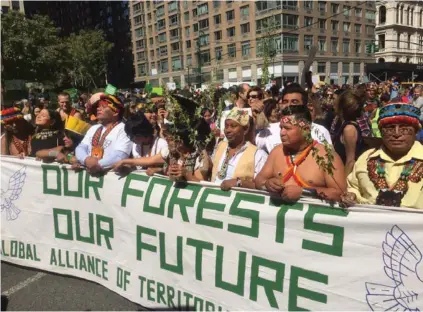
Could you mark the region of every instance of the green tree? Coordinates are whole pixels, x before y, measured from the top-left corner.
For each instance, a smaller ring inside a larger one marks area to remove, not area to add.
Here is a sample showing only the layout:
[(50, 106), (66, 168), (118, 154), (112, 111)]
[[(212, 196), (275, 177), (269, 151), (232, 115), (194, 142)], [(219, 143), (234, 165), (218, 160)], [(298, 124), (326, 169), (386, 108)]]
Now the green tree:
[(263, 86), (269, 83), (274, 74), (273, 74), (271, 78), (269, 72), (268, 68), (272, 62), (274, 65), (274, 60), (276, 56), (276, 47), (274, 35), (275, 31), (280, 30), (280, 24), (276, 21), (274, 16), (270, 16), (266, 21), (267, 26), (265, 28), (266, 34), (259, 41), (260, 48), (260, 52), (263, 57), (263, 65), (261, 82), (262, 86)]
[(65, 39), (66, 54), (68, 58), (65, 66), (67, 70), (69, 80), (74, 87), (91, 88), (97, 88), (98, 85), (104, 84), (107, 70), (107, 55), (113, 46), (113, 44), (105, 40), (104, 32), (100, 30), (82, 30), (77, 34), (73, 34)]
[(1, 16), (1, 31), (2, 59), (3, 69), (2, 73), (3, 79), (19, 79), (42, 82), (47, 81), (56, 82), (60, 74), (60, 70), (63, 63), (63, 46), (61, 41), (57, 34), (57, 29), (49, 18), (44, 16), (36, 15), (32, 18), (26, 18), (23, 13), (12, 11)]

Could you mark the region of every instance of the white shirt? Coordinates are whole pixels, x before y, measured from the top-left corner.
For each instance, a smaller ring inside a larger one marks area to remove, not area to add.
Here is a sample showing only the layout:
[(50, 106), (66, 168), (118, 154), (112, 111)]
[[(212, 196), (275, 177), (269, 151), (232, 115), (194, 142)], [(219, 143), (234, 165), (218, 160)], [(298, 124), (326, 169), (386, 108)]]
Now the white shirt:
[[(223, 180), (219, 179), (218, 175), (216, 175), (216, 179), (214, 183), (219, 184), (219, 185), (225, 180), (232, 179), (236, 166), (238, 163), (245, 150), (251, 143), (247, 142), (245, 146), (242, 148), (229, 160), (228, 165), (226, 176)], [(257, 149), (254, 160), (255, 162), (255, 167), (254, 178), (261, 171), (267, 159), (268, 155), (264, 150)], [(224, 154), (220, 161), (218, 167), (218, 172), (220, 171), (224, 161), (225, 156)]]
[[(112, 129), (105, 139), (103, 145), (104, 152), (103, 159), (107, 157), (111, 153), (116, 150), (121, 151), (125, 153), (129, 156), (131, 152), (133, 143), (130, 140), (124, 130), (124, 123), (121, 122)], [(88, 152), (91, 156), (92, 144), (92, 140), (98, 128), (102, 128), (101, 135), (106, 131), (106, 127), (100, 124), (91, 127), (87, 132), (84, 138), (81, 143), (88, 145)]]
[[(281, 144), (280, 129), (280, 122), (276, 123), (272, 123), (266, 128), (260, 131), (256, 136), (256, 147), (270, 154), (274, 147)], [(322, 144), (326, 141), (328, 144), (332, 144), (332, 143), (329, 131), (324, 127), (318, 124), (312, 123), (311, 130), (311, 134), (312, 138)]]
[[(156, 137), (154, 140), (153, 144), (150, 150), (150, 145), (143, 145), (143, 146), (133, 143), (132, 152), (133, 157), (136, 158), (146, 157), (153, 156), (162, 152), (162, 150), (168, 147), (167, 141), (161, 138)], [(151, 156), (150, 154), (151, 151)]]

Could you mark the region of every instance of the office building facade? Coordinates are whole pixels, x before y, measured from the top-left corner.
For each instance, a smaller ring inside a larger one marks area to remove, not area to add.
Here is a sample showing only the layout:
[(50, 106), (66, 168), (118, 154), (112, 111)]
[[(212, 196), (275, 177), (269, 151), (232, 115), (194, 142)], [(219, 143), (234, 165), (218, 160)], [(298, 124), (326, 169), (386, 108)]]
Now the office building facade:
[(423, 64), (423, 3), (420, 1), (398, 1), (390, 0), (388, 1), (377, 1), (376, 6), (376, 29), (375, 33), (378, 50), (375, 54), (376, 61), (379, 63), (392, 62), (398, 63)]
[(15, 1), (9, 0), (1, 0), (1, 13), (3, 14), (7, 13), (12, 10), (14, 11), (18, 11), (22, 13), (26, 13), (24, 11), (24, 1), (22, 0)]
[(200, 82), (198, 73), (201, 72), (201, 82), (236, 82), (245, 81), (260, 84), (263, 67), (263, 40), (271, 41), (274, 55), (269, 61), (268, 72), (281, 82), (281, 76), (286, 80), (299, 81), (310, 48), (314, 45), (318, 50), (312, 65), (312, 72), (328, 83), (356, 83), (364, 73), (365, 62), (374, 62), (373, 55), (366, 54), (365, 45), (374, 40), (375, 22), (375, 2), (339, 1), (277, 1), (131, 1), (130, 13), (135, 74), (135, 81), (147, 81), (154, 85), (160, 85), (172, 81), (181, 86)]

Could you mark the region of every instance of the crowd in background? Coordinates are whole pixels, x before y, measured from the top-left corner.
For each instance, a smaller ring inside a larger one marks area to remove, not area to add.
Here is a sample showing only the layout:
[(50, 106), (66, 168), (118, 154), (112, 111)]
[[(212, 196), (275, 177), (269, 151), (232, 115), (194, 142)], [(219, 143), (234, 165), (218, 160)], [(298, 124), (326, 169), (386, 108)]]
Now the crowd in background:
[(313, 197), (347, 206), (358, 204), (372, 204), (418, 208), (423, 208), (423, 134), (422, 130), (423, 110), (423, 85), (404, 87), (394, 77), (388, 81), (355, 85), (309, 84), (306, 89), (293, 82), (284, 84), (282, 88), (273, 83), (265, 88), (244, 84), (226, 89), (218, 87), (200, 91), (193, 91), (189, 89), (163, 90), (163, 94), (134, 90), (112, 94), (101, 92), (93, 94), (82, 93), (73, 98), (65, 92), (58, 94), (56, 107), (44, 92), (29, 92), (28, 98), (14, 103), (12, 107), (1, 107), (1, 154), (22, 157), (34, 157), (45, 162), (69, 163), (75, 170), (85, 170), (94, 175), (103, 174), (111, 170), (122, 176), (136, 169), (145, 169), (148, 175), (162, 174), (177, 182), (192, 181), (206, 181), (217, 184), (225, 191), (237, 187), (264, 190), (287, 201), (296, 201), (302, 197)]

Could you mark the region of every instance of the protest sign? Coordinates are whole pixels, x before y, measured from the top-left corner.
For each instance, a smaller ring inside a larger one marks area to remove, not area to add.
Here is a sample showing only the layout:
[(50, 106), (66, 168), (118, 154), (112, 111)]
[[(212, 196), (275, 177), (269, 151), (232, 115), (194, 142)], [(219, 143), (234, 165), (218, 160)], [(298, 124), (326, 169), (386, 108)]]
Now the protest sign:
[(102, 177), (91, 177), (84, 171), (76, 173), (65, 166), (53, 164), (43, 164), (32, 159), (22, 160), (4, 156), (1, 163), (2, 207), (1, 252), (3, 261), (82, 278), (96, 282), (143, 306), (156, 307), (192, 306), (199, 310), (411, 310), (422, 309), (423, 285), (422, 277), (423, 213), (410, 209), (382, 209), (378, 207), (355, 207), (348, 211), (327, 206), (320, 202), (304, 201), (289, 205), (258, 191), (249, 192), (236, 190), (225, 192), (213, 186), (196, 184), (176, 185), (163, 177), (150, 177), (141, 172), (135, 172), (122, 179), (112, 173)]

